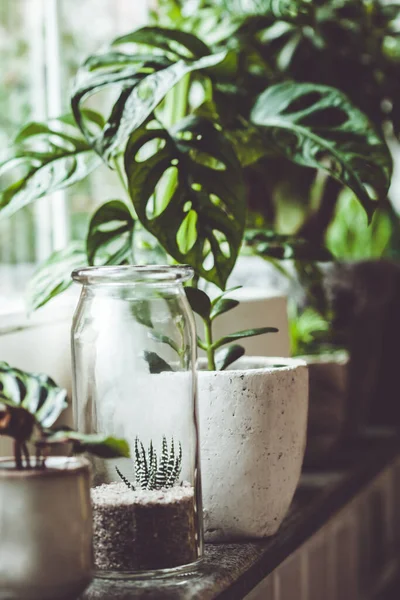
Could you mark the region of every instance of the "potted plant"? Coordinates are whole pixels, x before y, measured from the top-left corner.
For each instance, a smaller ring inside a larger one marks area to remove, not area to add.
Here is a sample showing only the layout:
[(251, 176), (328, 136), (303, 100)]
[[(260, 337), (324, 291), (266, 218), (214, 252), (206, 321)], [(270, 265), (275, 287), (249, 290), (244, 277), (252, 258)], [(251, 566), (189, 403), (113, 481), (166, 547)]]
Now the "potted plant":
[[(314, 22), (314, 4), (305, 2), (290, 6), (285, 2), (269, 2), (264, 5), (262, 18), (254, 19), (252, 14), (243, 14), (234, 22), (228, 18), (226, 8), (237, 4), (227, 0), (218, 9), (218, 22), (227, 24), (222, 35), (205, 43), (192, 31), (208, 22), (211, 13), (208, 5), (186, 18), (181, 10), (177, 27), (148, 26), (116, 39), (108, 49), (90, 57), (79, 70), (71, 101), (72, 113), (46, 123), (30, 123), (18, 134), (11, 156), (2, 164), (0, 173), (5, 183), (0, 199), (2, 216), (10, 215), (24, 205), (82, 179), (104, 162), (120, 176), (122, 200), (111, 200), (99, 208), (92, 217), (85, 243), (76, 243), (52, 256), (40, 269), (34, 282), (32, 304), (38, 307), (70, 285), (70, 272), (74, 266), (134, 263), (144, 239), (147, 246), (163, 255), (165, 261), (187, 263), (195, 269), (194, 290), (207, 281), (224, 290), (241, 248), (248, 218), (250, 226), (258, 219), (247, 215), (247, 205), (252, 203), (252, 178), (248, 175), (259, 170), (272, 173), (278, 161), (307, 177), (322, 173), (331, 182), (351, 188), (371, 218), (377, 199), (386, 197), (391, 175), (391, 157), (385, 141), (364, 113), (337, 88), (325, 85), (292, 81), (272, 68), (259, 50), (259, 28), (305, 26)], [(292, 368), (299, 373), (297, 393), (302, 416), (296, 424), (285, 410), (283, 416), (296, 441), (296, 466), (300, 459), (306, 424), (306, 377), (303, 363), (293, 362), (291, 366), (263, 370), (272, 390), (280, 387)], [(216, 305), (228, 307), (229, 298), (202, 299), (200, 309), (196, 304), (199, 294), (192, 297), (192, 308), (205, 319), (206, 327), (202, 345), (213, 351), (221, 348), (209, 338)], [(275, 231), (269, 231), (269, 243), (273, 242), (271, 258), (286, 258), (288, 248), (292, 258), (304, 257), (304, 246)], [(230, 386), (230, 377), (238, 385), (243, 372), (236, 369), (223, 373), (200, 374), (200, 380), (212, 376)], [(98, 113), (91, 108), (111, 91), (111, 103)], [(281, 501), (287, 508), (294, 490), (292, 484)], [(318, 253), (321, 245), (313, 239), (307, 248)], [(258, 3), (246, 3), (248, 13), (257, 13)], [(236, 349), (228, 352), (228, 365), (241, 352)], [(245, 399), (244, 385), (235, 397)], [(218, 366), (209, 354), (208, 367)], [(269, 399), (260, 393), (260, 399), (267, 407)], [(245, 535), (245, 528), (230, 534)], [(201, 418), (207, 419), (208, 407)], [(247, 367), (254, 363), (241, 361)], [(279, 500), (279, 491), (272, 495)]]
[[(65, 428), (53, 428), (54, 423), (67, 405), (67, 393), (45, 375), (24, 372), (0, 362), (1, 395), (0, 400), (0, 435), (12, 438), (14, 446), (14, 457), (0, 459), (0, 516), (1, 528), (0, 551), (0, 597), (22, 600), (61, 600), (78, 596), (92, 580), (92, 530), (89, 461), (72, 456), (71, 450), (75, 453), (89, 452), (98, 456), (113, 458), (128, 455), (129, 451), (125, 441), (101, 435), (84, 435)], [(67, 449), (67, 456), (48, 455), (50, 450), (59, 446)]]
[[(306, 439), (306, 429), (308, 406), (308, 377), (306, 363), (302, 360), (253, 356), (245, 357), (245, 348), (237, 342), (249, 337), (277, 332), (276, 328), (270, 327), (241, 331), (216, 339), (214, 335), (215, 320), (238, 305), (238, 300), (229, 297), (229, 290), (211, 301), (205, 291), (188, 287), (186, 293), (193, 310), (203, 321), (203, 333), (198, 338), (198, 345), (206, 354), (206, 359), (200, 359), (198, 366), (199, 414), (201, 437), (202, 478), (205, 537), (207, 541), (217, 541), (263, 537), (276, 533), (291, 503), (300, 475)], [(251, 492), (251, 510), (248, 495), (243, 493), (243, 486)]]

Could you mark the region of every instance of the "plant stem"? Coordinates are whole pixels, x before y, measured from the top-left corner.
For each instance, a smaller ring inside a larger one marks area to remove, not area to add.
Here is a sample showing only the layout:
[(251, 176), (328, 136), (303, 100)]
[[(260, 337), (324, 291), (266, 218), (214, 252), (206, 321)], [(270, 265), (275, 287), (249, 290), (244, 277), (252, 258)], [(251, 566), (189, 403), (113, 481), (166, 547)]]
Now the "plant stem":
[(205, 340), (207, 357), (208, 365), (208, 370), (212, 371), (216, 371), (215, 358), (215, 351), (213, 347), (212, 326), (211, 320), (207, 320), (205, 323)]
[(22, 461), (22, 456), (21, 445), (19, 441), (15, 439), (14, 440), (14, 454), (16, 467), (19, 471), (23, 468)]

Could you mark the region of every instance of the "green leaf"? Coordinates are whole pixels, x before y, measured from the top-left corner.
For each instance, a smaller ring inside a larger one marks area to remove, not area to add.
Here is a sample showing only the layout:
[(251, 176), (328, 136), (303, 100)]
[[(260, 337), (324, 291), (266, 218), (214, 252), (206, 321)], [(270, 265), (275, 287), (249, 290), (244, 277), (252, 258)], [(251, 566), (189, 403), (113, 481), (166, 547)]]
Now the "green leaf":
[(210, 316), (211, 320), (215, 319), (216, 317), (237, 307), (241, 303), (237, 300), (228, 298), (220, 298), (214, 305), (211, 312)]
[(74, 453), (81, 453), (88, 452), (93, 455), (106, 459), (123, 457), (130, 458), (130, 452), (128, 443), (124, 440), (101, 434), (84, 434), (66, 429), (48, 433), (43, 441), (44, 445), (60, 444), (72, 442)]
[(153, 331), (148, 334), (151, 339), (157, 342), (166, 344), (172, 348), (175, 352), (179, 354), (180, 351), (178, 345), (169, 337), (165, 335), (159, 333), (155, 331)]
[(0, 392), (2, 399), (12, 402), (15, 406), (20, 406), (33, 414), (42, 427), (51, 427), (66, 408), (68, 404), (66, 390), (57, 386), (55, 382), (45, 374), (25, 372), (16, 368), (10, 367), (6, 362), (0, 363)]
[(270, 16), (277, 19), (288, 20), (294, 20), (303, 19), (311, 13), (313, 8), (312, 4), (312, 0), (219, 0), (230, 13), (236, 16)]
[(247, 230), (244, 237), (244, 246), (250, 248), (253, 254), (269, 259), (288, 260), (286, 259), (325, 262), (333, 261), (333, 257), (328, 249), (295, 235), (288, 235), (278, 234), (271, 230), (261, 229)]
[(373, 198), (385, 198), (389, 187), (392, 169), (391, 157), (386, 144), (375, 132), (367, 117), (350, 103), (346, 96), (336, 89), (320, 85), (287, 82), (272, 86), (260, 95), (253, 108), (251, 115), (252, 121), (263, 129), (266, 141), (277, 153), (302, 166), (322, 169), (353, 190), (371, 219), (376, 203)]
[[(169, 132), (151, 122), (134, 133), (131, 137), (125, 153), (125, 168), (127, 175), (130, 195), (139, 219), (147, 230), (153, 234), (165, 249), (176, 261), (192, 265), (200, 276), (221, 288), (225, 287), (227, 279), (236, 261), (243, 235), (246, 215), (246, 197), (241, 167), (230, 144), (220, 131), (208, 120), (197, 117), (188, 117)], [(163, 187), (162, 206), (154, 212), (154, 196), (163, 180), (167, 188)], [(153, 144), (151, 156), (143, 157), (144, 147), (148, 147), (149, 143)], [(192, 215), (190, 228), (185, 220), (194, 212), (196, 216), (195, 224)], [(186, 230), (186, 243), (182, 244), (181, 233)]]
[(28, 294), (28, 302), (31, 309), (35, 310), (40, 307), (65, 290), (72, 284), (71, 274), (74, 269), (85, 266), (88, 262), (84, 243), (80, 242), (73, 242), (64, 249), (53, 253), (38, 269), (29, 283)]
[(151, 306), (149, 300), (135, 300), (131, 305), (131, 311), (133, 316), (137, 322), (151, 329), (154, 327), (151, 316)]
[[(83, 179), (99, 165), (101, 161), (82, 136), (71, 116), (67, 115), (44, 123), (30, 123), (19, 133), (9, 156), (6, 160), (0, 163), (0, 209), (2, 217), (8, 217), (23, 207), (42, 197), (69, 186)], [(97, 127), (100, 122), (100, 117), (91, 111), (85, 111), (85, 117), (92, 127)]]
[(256, 336), (268, 333), (274, 333), (278, 332), (278, 329), (274, 327), (264, 327), (260, 328), (245, 330), (234, 333), (227, 335), (222, 338), (218, 340), (213, 344), (213, 348), (217, 349), (226, 344), (230, 342), (245, 338)]
[[(90, 58), (78, 72), (72, 99), (72, 109), (76, 120), (90, 144), (107, 160), (119, 153), (125, 146), (131, 134), (141, 126), (173, 87), (189, 72), (213, 68), (227, 59), (227, 51), (218, 51), (215, 55), (194, 35), (177, 30), (158, 27), (144, 27), (130, 34), (117, 39), (113, 42), (111, 51)], [(111, 88), (116, 91), (118, 96), (110, 111), (110, 115), (106, 124), (100, 134), (88, 126), (82, 106), (88, 99)]]
[(90, 265), (101, 264), (107, 264), (118, 265), (132, 262), (132, 249), (134, 225), (135, 222), (126, 204), (118, 200), (113, 200), (101, 205), (94, 214), (90, 222), (87, 238), (87, 254)]
[(157, 353), (148, 351), (144, 351), (143, 354), (145, 360), (149, 366), (149, 372), (152, 374), (158, 374), (166, 371), (170, 372), (174, 370), (165, 360), (160, 357)]
[(190, 305), (193, 311), (200, 316), (201, 316), (204, 321), (208, 321), (210, 317), (211, 307), (211, 303), (210, 299), (206, 293), (196, 288), (190, 287), (185, 287), (185, 292)]
[(215, 355), (215, 362), (217, 370), (224, 370), (231, 364), (245, 354), (245, 349), (240, 345), (234, 344), (225, 348), (221, 348)]

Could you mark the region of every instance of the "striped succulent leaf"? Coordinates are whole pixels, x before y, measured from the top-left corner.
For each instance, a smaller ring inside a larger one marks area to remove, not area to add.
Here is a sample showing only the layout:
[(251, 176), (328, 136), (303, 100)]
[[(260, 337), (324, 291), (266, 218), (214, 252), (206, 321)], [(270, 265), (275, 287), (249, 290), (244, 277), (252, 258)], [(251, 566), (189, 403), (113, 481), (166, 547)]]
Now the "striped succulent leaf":
[(169, 447), (166, 436), (163, 436), (162, 441), (160, 460), (151, 440), (147, 452), (138, 437), (135, 439), (134, 456), (135, 486), (116, 468), (117, 473), (121, 479), (130, 489), (135, 490), (136, 487), (146, 490), (158, 490), (172, 487), (177, 484), (182, 468), (182, 446), (180, 442), (178, 448), (180, 449), (176, 452), (174, 440), (172, 439)]

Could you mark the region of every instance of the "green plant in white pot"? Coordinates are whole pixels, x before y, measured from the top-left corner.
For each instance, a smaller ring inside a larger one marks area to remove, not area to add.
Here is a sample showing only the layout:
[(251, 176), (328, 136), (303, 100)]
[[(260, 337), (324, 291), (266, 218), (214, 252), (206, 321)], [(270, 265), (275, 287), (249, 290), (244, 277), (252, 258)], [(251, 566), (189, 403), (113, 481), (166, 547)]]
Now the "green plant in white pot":
[[(87, 459), (74, 457), (71, 453), (89, 452), (97, 456), (113, 458), (130, 455), (127, 444), (122, 440), (100, 435), (86, 435), (64, 428), (53, 428), (54, 423), (67, 406), (67, 392), (60, 388), (48, 377), (42, 374), (27, 373), (0, 362), (0, 436), (10, 436), (14, 444), (14, 457), (0, 459), (0, 597), (21, 600), (62, 600), (78, 596), (92, 580), (92, 517), (90, 497), (90, 468)], [(66, 448), (67, 456), (48, 456), (49, 451), (60, 447)]]
[[(281, 74), (272, 72), (256, 48), (239, 29), (234, 38), (228, 34), (205, 43), (193, 32), (193, 22), (182, 20), (175, 28), (159, 26), (145, 27), (114, 40), (108, 49), (92, 56), (80, 67), (71, 99), (72, 113), (45, 123), (29, 123), (17, 137), (9, 158), (0, 165), (0, 211), (4, 217), (44, 196), (82, 180), (103, 162), (120, 176), (120, 199), (108, 201), (93, 214), (86, 239), (52, 256), (40, 269), (34, 281), (32, 303), (37, 308), (71, 284), (70, 270), (83, 265), (117, 265), (135, 263), (140, 240), (157, 247), (167, 262), (189, 263), (195, 270), (194, 288), (205, 280), (224, 290), (243, 243), (247, 214), (246, 169), (264, 159), (267, 165), (274, 157), (303, 168), (321, 171), (353, 190), (369, 215), (373, 213), (376, 199), (386, 196), (391, 174), (391, 159), (386, 143), (362, 112), (338, 89), (285, 79)], [(297, 483), (305, 437), (307, 396), (305, 367), (296, 360), (279, 369), (270, 369), (278, 361), (263, 361), (263, 370), (253, 371), (260, 361), (241, 357), (235, 365), (228, 363), (243, 352), (235, 348), (221, 364), (231, 371), (214, 371), (216, 343), (210, 339), (209, 312), (204, 338), (210, 371), (200, 375), (200, 381), (212, 376), (228, 400), (214, 401), (213, 423), (223, 423), (229, 400), (235, 399), (242, 412), (229, 411), (236, 416), (236, 449), (225, 448), (225, 457), (248, 453), (240, 468), (230, 470), (237, 483), (220, 495), (232, 501), (225, 511), (233, 521), (245, 516), (235, 503), (244, 486), (237, 484), (248, 471), (258, 481), (269, 477), (268, 449), (253, 444), (255, 438), (269, 438), (269, 399), (280, 388), (284, 394), (293, 369), (299, 372), (300, 387), (291, 391), (292, 402), (297, 397), (301, 417), (293, 421), (290, 409), (276, 414), (286, 428), (284, 457), (293, 457), (292, 439), (296, 440), (296, 466), (292, 483), (281, 501), (286, 510)], [(312, 18), (312, 3), (267, 2), (262, 16), (271, 24), (301, 22)], [(256, 403), (263, 407), (264, 418), (262, 427), (246, 415), (251, 403), (246, 402), (246, 385), (240, 383), (246, 377), (265, 379), (265, 388), (255, 383), (251, 391), (253, 416), (257, 414)], [(269, 534), (272, 528), (263, 531), (255, 525), (237, 530), (220, 527), (221, 537)], [(218, 436), (203, 437), (203, 471), (211, 473), (216, 459), (207, 454), (206, 444), (216, 445)], [(209, 387), (200, 385), (200, 418), (209, 418)], [(256, 2), (241, 11), (240, 26), (251, 30)], [(276, 244), (284, 254), (288, 241), (272, 232)], [(107, 105), (99, 114), (91, 109), (107, 96)], [(259, 483), (261, 505), (266, 496), (265, 485)], [(206, 490), (204, 510), (212, 512)], [(238, 387), (234, 394), (228, 391), (232, 381)], [(279, 503), (279, 480), (273, 494)], [(226, 437), (226, 429), (218, 434), (222, 442)], [(197, 18), (207, 15), (200, 7)], [(238, 6), (227, 0), (223, 5)]]

